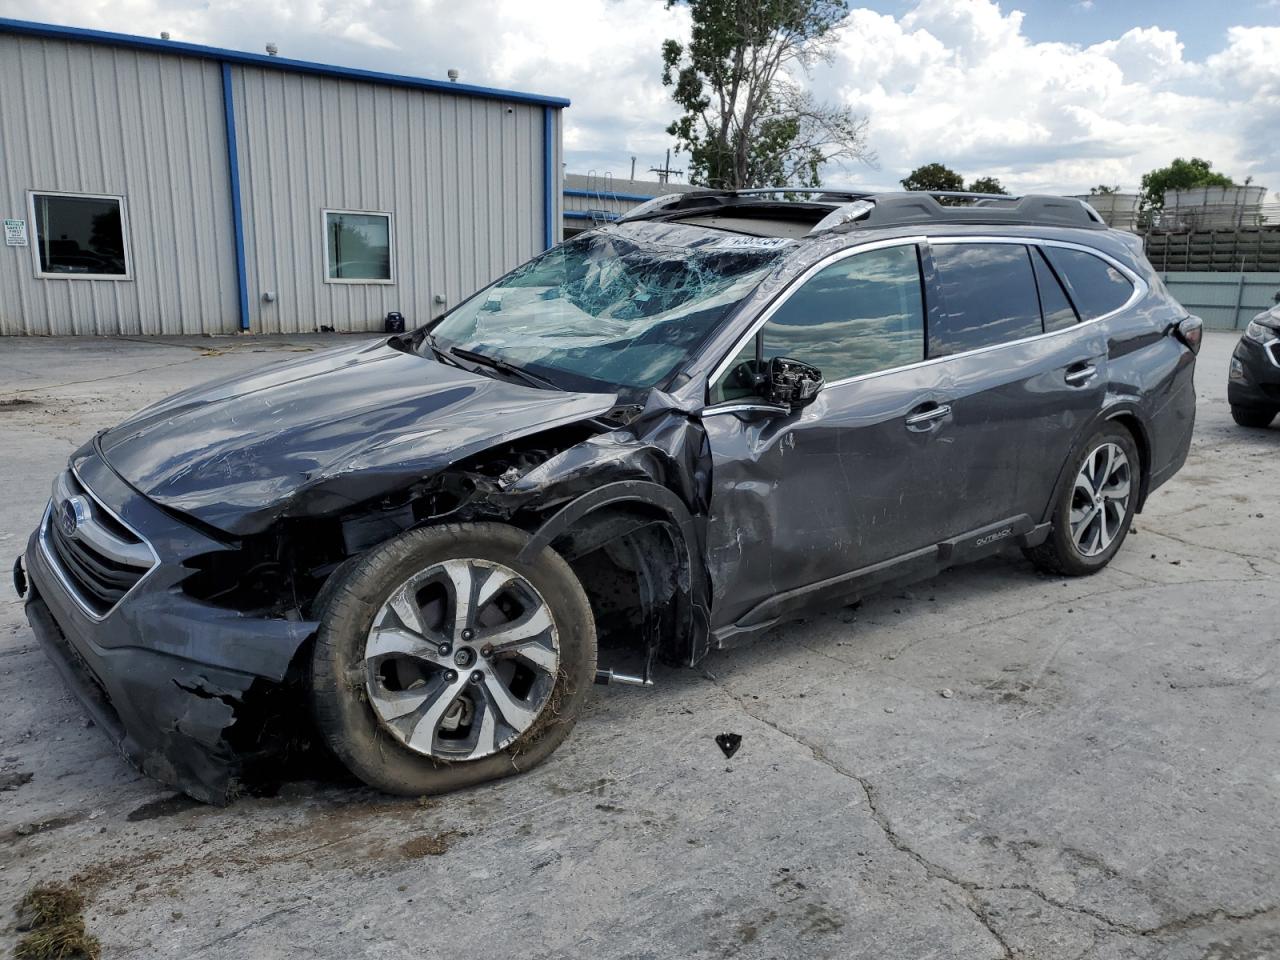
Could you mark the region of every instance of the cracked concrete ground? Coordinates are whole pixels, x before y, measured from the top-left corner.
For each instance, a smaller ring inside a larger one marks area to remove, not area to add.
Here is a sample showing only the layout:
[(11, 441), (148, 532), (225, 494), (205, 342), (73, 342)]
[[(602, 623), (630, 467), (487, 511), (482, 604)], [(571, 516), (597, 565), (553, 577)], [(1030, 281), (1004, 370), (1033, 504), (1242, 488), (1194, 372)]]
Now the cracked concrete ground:
[[(603, 687), (572, 738), (548, 764), (526, 776), (422, 804), (382, 797), (350, 784), (306, 782), (220, 810), (191, 804), (136, 774), (90, 728), (35, 644), (11, 592), (0, 598), (0, 910), (36, 881), (74, 879), (89, 896), (88, 928), (102, 939), (105, 957), (377, 957), (843, 958), (1238, 959), (1280, 956), (1280, 559), (1280, 428), (1248, 432), (1231, 423), (1225, 401), (1226, 360), (1235, 338), (1210, 333), (1199, 364), (1200, 419), (1187, 468), (1154, 497), (1113, 566), (1089, 580), (1042, 578), (1017, 556), (997, 559), (778, 630), (750, 647), (712, 655), (702, 671), (662, 670), (655, 691)], [(19, 551), (68, 452), (95, 430), (184, 385), (326, 344), (325, 337), (286, 340), (114, 341), (0, 340), (0, 555)], [(742, 734), (742, 749), (727, 763), (712, 739), (723, 730)]]

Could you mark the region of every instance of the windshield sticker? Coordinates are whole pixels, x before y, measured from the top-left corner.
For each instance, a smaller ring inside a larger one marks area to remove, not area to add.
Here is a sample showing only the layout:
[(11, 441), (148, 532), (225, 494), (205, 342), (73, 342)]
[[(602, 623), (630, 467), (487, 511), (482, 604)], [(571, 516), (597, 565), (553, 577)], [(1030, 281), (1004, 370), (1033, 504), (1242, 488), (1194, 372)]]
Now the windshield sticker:
[(778, 238), (742, 236), (721, 239), (710, 246), (720, 249), (776, 249), (790, 245), (795, 242), (786, 238)]

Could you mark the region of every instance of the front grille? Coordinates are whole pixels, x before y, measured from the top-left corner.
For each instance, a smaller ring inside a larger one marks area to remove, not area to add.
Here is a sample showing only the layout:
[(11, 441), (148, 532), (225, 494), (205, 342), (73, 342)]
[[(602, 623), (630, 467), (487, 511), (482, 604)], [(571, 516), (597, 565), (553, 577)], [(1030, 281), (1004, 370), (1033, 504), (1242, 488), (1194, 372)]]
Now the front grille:
[[(69, 471), (59, 477), (54, 486), (54, 494), (42, 523), (41, 540), (46, 556), (74, 600), (94, 619), (105, 617), (156, 565), (156, 557), (149, 544), (135, 531), (117, 517), (81, 483), (73, 472)], [(64, 529), (62, 515), (69, 512), (77, 517), (70, 530)]]

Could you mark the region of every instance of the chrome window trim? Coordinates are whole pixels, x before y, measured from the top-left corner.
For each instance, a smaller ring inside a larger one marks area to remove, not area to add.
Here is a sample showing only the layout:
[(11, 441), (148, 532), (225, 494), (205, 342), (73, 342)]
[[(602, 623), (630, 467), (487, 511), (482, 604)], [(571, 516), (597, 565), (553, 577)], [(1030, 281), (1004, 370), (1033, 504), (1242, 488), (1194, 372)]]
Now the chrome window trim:
[[(900, 245), (927, 243), (931, 246), (966, 243), (1002, 243), (1029, 246), (1053, 246), (1076, 250), (1093, 255), (1120, 271), (1133, 285), (1131, 296), (1124, 304), (1112, 311), (1089, 320), (1082, 320), (1072, 326), (940, 357), (929, 358), (913, 363), (827, 382), (824, 391), (849, 384), (990, 352), (1072, 332), (1109, 319), (1131, 308), (1149, 293), (1149, 284), (1132, 270), (1106, 253), (1084, 244), (1044, 238), (991, 235), (976, 235), (932, 237), (926, 235), (880, 241), (841, 250), (814, 264), (792, 282), (736, 343), (706, 381), (707, 396), (714, 384), (726, 371), (745, 345), (786, 301), (816, 273), (828, 266), (859, 253)], [(704, 406), (703, 415), (714, 414), (724, 409), (723, 404), (733, 403), (740, 407), (744, 406), (740, 399)], [(774, 409), (771, 405), (762, 404), (750, 407)]]
[(702, 416), (708, 416), (749, 411), (763, 411), (777, 413), (789, 413), (789, 408), (780, 405), (770, 404), (765, 402), (751, 403), (745, 403), (734, 401), (725, 401), (720, 404), (706, 407), (702, 412)]
[(105, 613), (99, 614), (88, 605), (62, 568), (47, 540), (54, 507), (54, 500), (50, 498), (40, 524), (38, 539), (44, 559), (67, 594), (84, 615), (95, 622), (101, 622), (109, 616), (160, 567), (160, 559), (150, 541), (109, 507), (83, 482), (74, 466), (69, 466), (68, 470), (86, 493), (93, 501), (95, 508), (100, 509), (133, 534), (145, 545), (152, 558), (152, 565)]

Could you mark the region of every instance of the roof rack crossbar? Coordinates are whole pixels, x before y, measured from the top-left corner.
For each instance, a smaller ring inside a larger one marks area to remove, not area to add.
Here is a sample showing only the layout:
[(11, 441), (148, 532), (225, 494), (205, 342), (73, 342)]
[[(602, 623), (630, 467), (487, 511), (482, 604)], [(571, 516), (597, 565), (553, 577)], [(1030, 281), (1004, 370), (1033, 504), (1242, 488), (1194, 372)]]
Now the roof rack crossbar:
[(731, 196), (742, 196), (769, 195), (787, 193), (791, 194), (820, 195), (828, 194), (846, 196), (873, 196), (877, 191), (872, 190), (830, 187), (772, 187), (768, 188), (753, 188), (732, 190), (712, 191)]
[(927, 191), (901, 191), (905, 193), (921, 193), (935, 198), (939, 197), (952, 198), (1010, 200), (1018, 200), (1023, 198), (1019, 195), (1000, 194), (968, 191), (948, 191), (944, 190), (936, 191), (925, 190)]
[(783, 186), (739, 189), (727, 189), (711, 188), (693, 192), (702, 195), (746, 196), (779, 194), (783, 193), (813, 195), (834, 195), (872, 198), (876, 196), (901, 193), (923, 194), (934, 197), (1006, 200), (1021, 200), (1021, 195), (1000, 194), (974, 191), (954, 190), (925, 190), (903, 191), (857, 187), (828, 186), (824, 187), (791, 187)]

